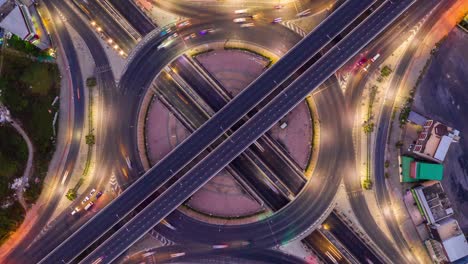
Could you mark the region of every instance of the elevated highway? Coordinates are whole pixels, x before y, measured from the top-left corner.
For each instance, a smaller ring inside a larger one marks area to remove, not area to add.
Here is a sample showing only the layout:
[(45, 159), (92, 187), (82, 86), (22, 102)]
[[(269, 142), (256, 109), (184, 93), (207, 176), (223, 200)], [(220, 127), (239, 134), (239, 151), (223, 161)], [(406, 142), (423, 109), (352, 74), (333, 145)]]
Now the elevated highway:
[[(137, 215), (116, 232), (83, 260), (87, 263), (104, 256), (106, 261), (111, 261), (117, 257), (132, 244), (177, 207), (250, 145), (254, 141), (301, 101), (313, 90), (327, 79), (350, 58), (379, 34), (415, 2), (414, 0), (388, 1), (387, 2), (325, 55), (315, 64), (310, 67), (304, 74), (283, 91), (279, 95), (234, 133), (229, 139), (225, 141), (181, 178), (159, 196)], [(288, 223), (294, 229), (306, 230), (304, 222), (309, 225), (315, 221), (304, 221), (298, 212), (287, 212), (291, 205), (264, 221), (269, 221), (271, 231), (277, 232), (285, 219), (292, 219), (284, 217), (285, 211), (294, 216), (299, 223)], [(254, 247), (269, 247), (278, 245), (278, 241), (267, 235), (264, 240), (260, 239), (250, 244)], [(318, 218), (317, 213), (321, 214), (325, 209), (316, 207), (319, 211), (313, 216)], [(284, 233), (280, 238), (287, 241), (292, 238), (286, 238)], [(238, 234), (241, 241), (243, 234)], [(300, 195), (293, 203), (298, 202)], [(294, 234), (301, 233), (295, 230)]]
[[(313, 32), (292, 49), (286, 56), (260, 77), (250, 86), (220, 111), (201, 128), (194, 133), (187, 140), (131, 186), (120, 196), (63, 243), (41, 261), (41, 263), (53, 263), (57, 261), (70, 261), (94, 241), (118, 222), (143, 200), (149, 196), (168, 179), (189, 162), (249, 111), (259, 102), (274, 90), (270, 87), (278, 87), (280, 82), (294, 74), (303, 64), (314, 56), (325, 45), (331, 41), (349, 24), (369, 7), (374, 1), (367, 0), (363, 1), (349, 1), (339, 8)], [(304, 56), (304, 50), (308, 51), (309, 56)], [(158, 176), (151, 175), (157, 171)]]

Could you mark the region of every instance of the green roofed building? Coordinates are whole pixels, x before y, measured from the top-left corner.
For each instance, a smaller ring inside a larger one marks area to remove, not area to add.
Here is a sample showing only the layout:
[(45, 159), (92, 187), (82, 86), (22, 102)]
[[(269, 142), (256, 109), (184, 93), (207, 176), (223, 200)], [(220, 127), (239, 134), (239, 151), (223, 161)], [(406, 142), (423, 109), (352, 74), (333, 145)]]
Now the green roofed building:
[(412, 157), (402, 156), (401, 155), (400, 164), (401, 169), (400, 182), (415, 182), (423, 180), (432, 180), (441, 181), (443, 177), (443, 165), (439, 164), (435, 164), (416, 161)]

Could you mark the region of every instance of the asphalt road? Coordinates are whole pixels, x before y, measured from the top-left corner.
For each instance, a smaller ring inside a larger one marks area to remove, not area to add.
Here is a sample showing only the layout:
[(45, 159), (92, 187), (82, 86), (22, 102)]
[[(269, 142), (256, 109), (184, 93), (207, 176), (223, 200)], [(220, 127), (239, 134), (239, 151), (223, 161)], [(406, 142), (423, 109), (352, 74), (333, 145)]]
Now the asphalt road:
[(334, 261), (341, 264), (346, 264), (350, 263), (335, 246), (335, 245), (330, 242), (322, 233), (316, 230), (310, 234), (310, 235), (303, 239), (303, 242), (314, 249), (315, 253), (326, 263), (334, 263)]
[(328, 230), (342, 243), (357, 260), (361, 263), (373, 263), (375, 264), (380, 263), (384, 263), (384, 261), (374, 254), (353, 232), (336, 214), (332, 213), (322, 224), (324, 226), (326, 225)]
[[(409, 256), (410, 260), (405, 260), (401, 259), (398, 261), (415, 261), (411, 256), (411, 251), (400, 231), (397, 223), (392, 215), (386, 217), (387, 225), (394, 239), (399, 246), (397, 250), (394, 248), (391, 241), (384, 235), (373, 219), (372, 213), (367, 209), (367, 204), (362, 194), (362, 190), (359, 177), (351, 175), (345, 178), (345, 184), (352, 207), (361, 225), (374, 242), (391, 258), (395, 256), (404, 258)], [(382, 36), (379, 40), (371, 45), (367, 49), (368, 54), (375, 54), (380, 53), (383, 61), (387, 57), (409, 36), (409, 30), (418, 23), (421, 18), (428, 13), (430, 9), (440, 1), (419, 1), (412, 7), (404, 18), (395, 25)], [(384, 162), (383, 155), (386, 146), (385, 141), (387, 136), (382, 134), (387, 131), (388, 125), (388, 120), (387, 125), (379, 124), (377, 138), (375, 146), (373, 167), (375, 174), (375, 185), (377, 197), (380, 206), (384, 206), (389, 204), (383, 169)], [(349, 111), (354, 113), (360, 101), (360, 96), (365, 84), (367, 81), (367, 76), (360, 73), (352, 77), (350, 81), (352, 83), (348, 89), (346, 97), (351, 108)], [(391, 116), (391, 111), (393, 99), (395, 95), (395, 91), (389, 91), (383, 113), (380, 119), (385, 120)], [(375, 64), (370, 67), (369, 72), (376, 70), (379, 64)], [(396, 83), (392, 83), (390, 87), (398, 87)], [(431, 19), (438, 19), (435, 13)], [(408, 60), (408, 53), (403, 61)], [(430, 27), (426, 23), (424, 27)], [(398, 70), (396, 74), (402, 74)], [(361, 144), (357, 144), (358, 149)]]
[[(212, 152), (169, 188), (165, 191), (138, 214), (82, 261), (86, 263), (91, 262), (101, 256), (105, 256), (105, 260), (110, 262), (121, 254), (126, 249), (182, 203), (230, 162), (308, 95), (314, 89), (326, 80), (338, 69), (381, 32), (390, 24), (415, 1), (389, 2), (385, 4), (362, 24), (320, 60), (306, 71), (303, 75), (289, 86), (238, 130), (227, 140)], [(255, 241), (255, 245), (265, 247), (277, 245), (269, 236), (266, 241), (259, 240)], [(321, 216), (321, 214), (312, 216), (313, 221), (305, 221), (302, 217), (301, 222), (310, 224)], [(268, 219), (271, 229), (276, 231), (279, 229)], [(291, 214), (290, 217), (297, 218), (296, 214)], [(233, 102), (243, 94), (244, 92), (233, 100)], [(277, 213), (273, 218), (281, 213)]]
[(96, 22), (98, 26), (100, 26), (113, 40), (116, 43), (128, 54), (132, 48), (136, 45), (136, 41), (128, 32), (123, 29), (109, 13), (96, 2), (99, 0), (72, 0), (86, 15), (91, 20)]
[[(307, 263), (306, 261), (291, 255), (279, 251), (266, 249), (255, 249), (247, 250), (241, 247), (212, 249), (213, 247), (193, 244), (186, 245), (181, 245), (162, 247), (150, 249), (138, 252), (127, 258), (121, 260), (123, 264), (139, 264), (143, 262), (150, 263), (265, 263), (292, 264)], [(224, 245), (218, 245), (222, 247)]]
[[(288, 201), (287, 197), (271, 190), (264, 180), (268, 180), (267, 171), (260, 168), (260, 164), (253, 161), (253, 155), (252, 151), (248, 150), (246, 152), (234, 160), (231, 165), (225, 168), (243, 185), (248, 184), (247, 192), (257, 191), (251, 195), (257, 195), (261, 198), (259, 203), (263, 202), (273, 209), (278, 209), (284, 206)], [(165, 77), (161, 77), (156, 80), (155, 85), (157, 88), (157, 93), (161, 95), (169, 104), (171, 109), (190, 132), (194, 131), (210, 118), (202, 112), (196, 102), (187, 97), (183, 101), (180, 97), (184, 92), (180, 90), (173, 80)], [(219, 140), (211, 146), (210, 150), (223, 141)], [(199, 156), (206, 155), (208, 153)]]
[(294, 19), (298, 13), (309, 9), (311, 14), (313, 14), (321, 12), (332, 6), (337, 1), (329, 0), (299, 1), (294, 1), (294, 3), (282, 4), (283, 8), (279, 9), (274, 8), (278, 5), (278, 0), (266, 0), (262, 1), (250, 0), (243, 1), (240, 3), (229, 1), (214, 1), (196, 2), (172, 0), (154, 2), (154, 4), (159, 8), (171, 13), (177, 14), (184, 17), (193, 18), (203, 20), (216, 19), (228, 17), (231, 19), (237, 17), (234, 12), (235, 10), (246, 9), (251, 13), (259, 14), (261, 19), (270, 22), (275, 18), (281, 17), (285, 20), (290, 19)]
[[(150, 195), (170, 177), (185, 165), (217, 138), (271, 92), (271, 87), (275, 87), (276, 80), (283, 80), (297, 69), (305, 60), (303, 51), (306, 47), (310, 54), (314, 54), (319, 51), (322, 46), (335, 36), (355, 17), (367, 8), (373, 1), (359, 1), (359, 3), (353, 1), (344, 5), (328, 18), (330, 22), (323, 23), (311, 34), (297, 45), (281, 60), (265, 73), (252, 85), (241, 93), (201, 128), (193, 134), (160, 162), (152, 169), (139, 179), (100, 213), (93, 217), (93, 219), (80, 228), (78, 232), (70, 237), (43, 260), (46, 263), (69, 259), (78, 254), (88, 245), (128, 213), (144, 198)], [(156, 171), (158, 176), (151, 175)]]
[(108, 0), (116, 9), (132, 26), (134, 28), (138, 31), (140, 35), (144, 36), (152, 31), (156, 26), (134, 3), (133, 1), (125, 0)]
[[(265, 164), (267, 171), (272, 171), (271, 179), (274, 184), (278, 184), (283, 189), (286, 187), (285, 193), (295, 195), (302, 189), (306, 181), (301, 170), (297, 164), (281, 145), (267, 133), (257, 140), (257, 145), (252, 145), (249, 149), (256, 158), (258, 164)], [(219, 110), (232, 99), (223, 87), (219, 87), (223, 92), (217, 92), (216, 88), (207, 81), (203, 75), (199, 73), (196, 67), (191, 64), (186, 56), (180, 57), (171, 64), (173, 68), (177, 70), (177, 74), (181, 76), (200, 96), (205, 103), (215, 112)], [(233, 131), (244, 123), (241, 121), (232, 128)]]

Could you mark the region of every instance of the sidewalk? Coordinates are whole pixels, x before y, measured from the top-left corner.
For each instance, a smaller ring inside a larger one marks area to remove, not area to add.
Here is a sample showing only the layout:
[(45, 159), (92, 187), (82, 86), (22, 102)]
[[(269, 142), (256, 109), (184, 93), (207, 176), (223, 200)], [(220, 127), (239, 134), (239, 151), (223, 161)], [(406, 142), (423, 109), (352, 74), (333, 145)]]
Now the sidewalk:
[(28, 151), (28, 157), (26, 167), (22, 176), (20, 185), (17, 187), (16, 192), (19, 203), (22, 205), (26, 212), (28, 210), (28, 206), (24, 198), (23, 194), (25, 189), (25, 185), (28, 183), (28, 179), (29, 179), (31, 175), (33, 162), (34, 158), (34, 148), (32, 143), (26, 132), (23, 129), (20, 124), (13, 120), (11, 124), (23, 138), (27, 145)]

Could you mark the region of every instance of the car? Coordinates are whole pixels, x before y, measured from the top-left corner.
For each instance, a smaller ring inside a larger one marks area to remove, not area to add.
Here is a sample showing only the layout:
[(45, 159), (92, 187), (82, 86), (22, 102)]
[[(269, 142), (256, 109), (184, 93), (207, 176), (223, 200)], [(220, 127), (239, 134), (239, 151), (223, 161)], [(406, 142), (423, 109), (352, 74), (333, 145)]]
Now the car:
[(179, 28), (191, 25), (192, 24), (188, 21), (186, 21), (179, 23), (177, 26), (177, 28)]
[(246, 18), (244, 17), (240, 18), (237, 18), (233, 19), (233, 22), (237, 23), (241, 23), (246, 21)]
[(200, 35), (204, 35), (208, 33), (213, 33), (214, 31), (214, 29), (212, 28), (206, 28), (208, 29), (204, 29), (199, 32)]
[(102, 194), (102, 191), (99, 191), (96, 195), (96, 199), (97, 199), (102, 196), (103, 192)]
[(372, 58), (371, 59), (372, 62), (374, 62), (380, 57), (380, 53), (377, 54)]
[(253, 27), (254, 25), (254, 23), (246, 23), (239, 25), (243, 28), (249, 27)]
[(281, 9), (285, 6), (281, 5), (275, 5), (274, 8), (277, 9)]
[(413, 149), (414, 145), (415, 144), (410, 144), (408, 148), (408, 151), (411, 151)]
[(358, 66), (362, 66), (367, 62), (367, 58), (364, 57), (360, 59), (357, 64)]
[(89, 198), (91, 197), (87, 196), (83, 199), (82, 204), (84, 204), (91, 199)]
[(274, 23), (278, 23), (282, 22), (282, 18), (280, 17), (276, 18), (271, 22)]
[(80, 209), (79, 207), (75, 207), (75, 208), (71, 213), (71, 215), (74, 215), (81, 210)]
[(97, 191), (93, 188), (90, 192), (89, 196), (90, 195), (91, 196)]
[(84, 208), (87, 212), (94, 204), (93, 202), (89, 202)]
[(238, 9), (240, 10), (235, 10), (234, 13), (237, 14), (244, 14), (248, 12), (248, 9)]

